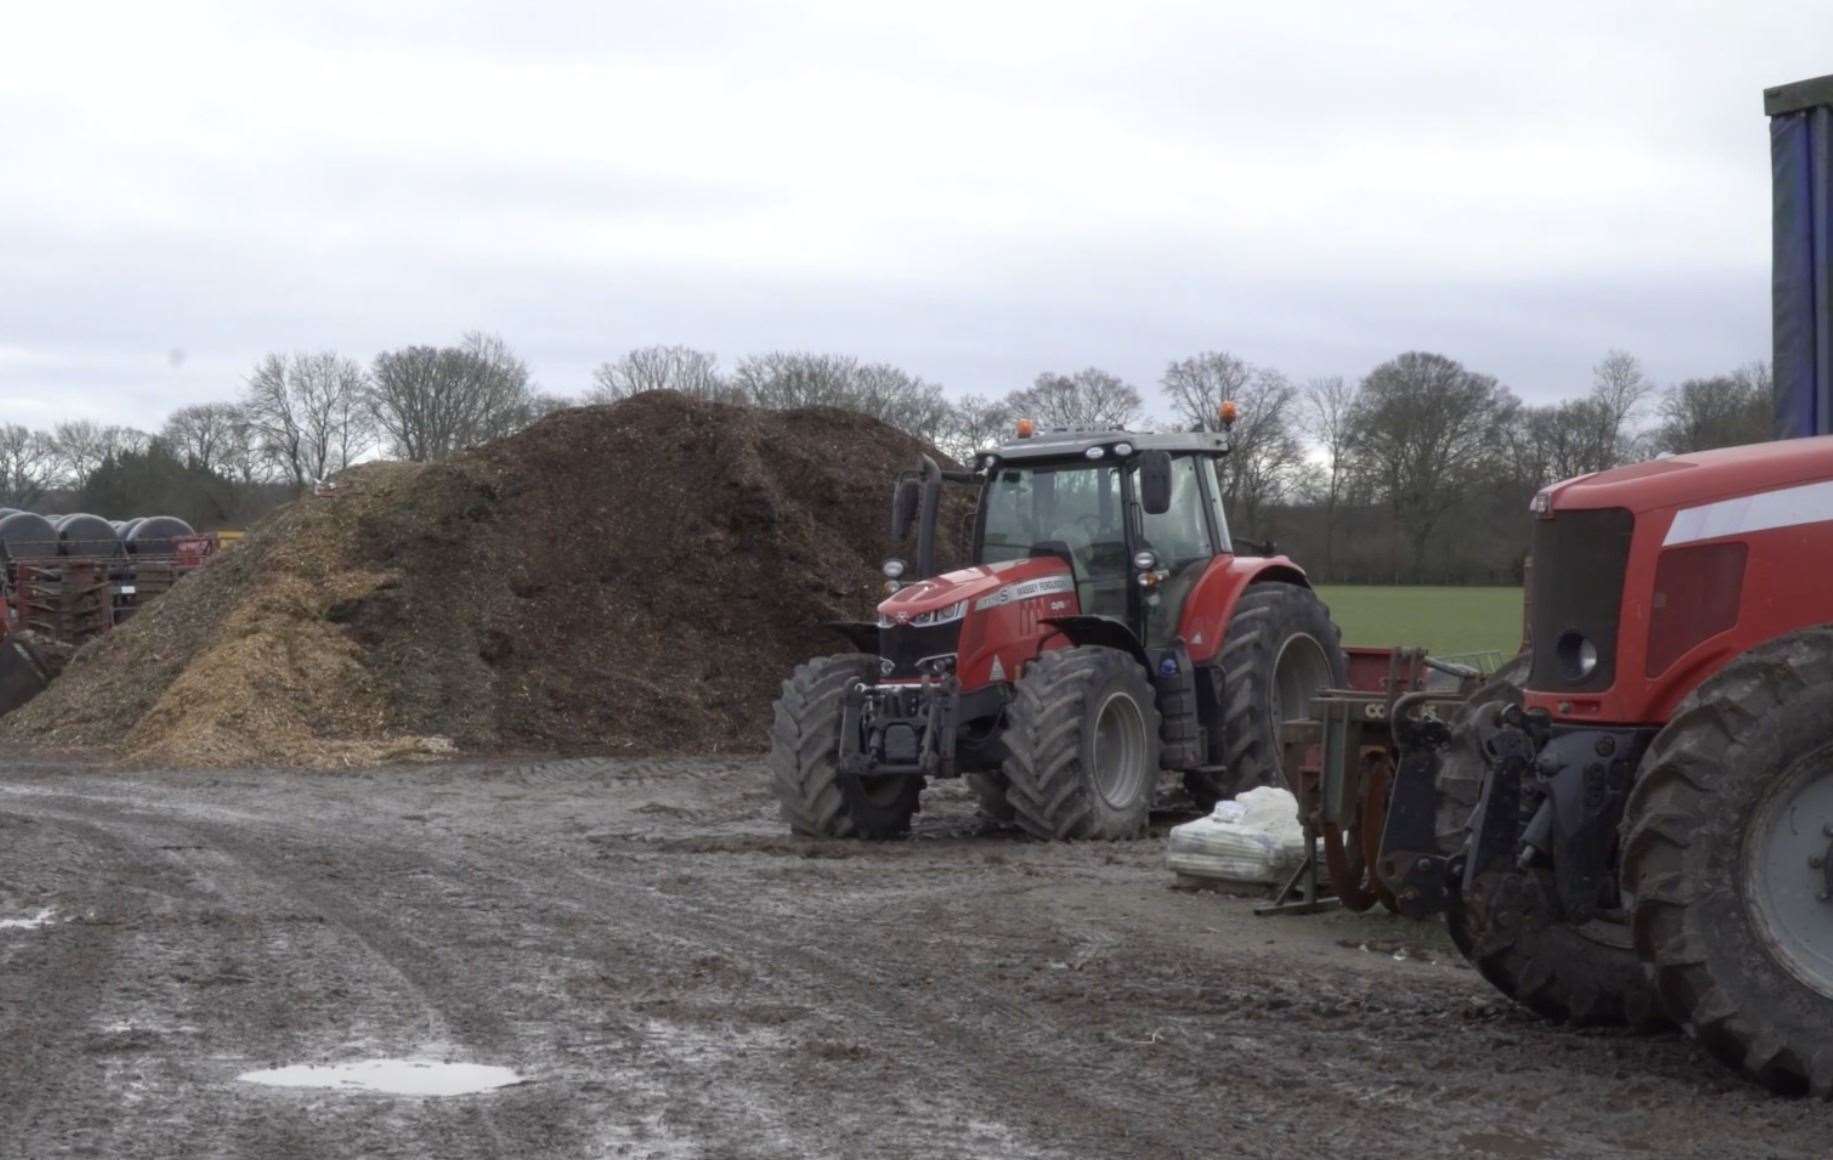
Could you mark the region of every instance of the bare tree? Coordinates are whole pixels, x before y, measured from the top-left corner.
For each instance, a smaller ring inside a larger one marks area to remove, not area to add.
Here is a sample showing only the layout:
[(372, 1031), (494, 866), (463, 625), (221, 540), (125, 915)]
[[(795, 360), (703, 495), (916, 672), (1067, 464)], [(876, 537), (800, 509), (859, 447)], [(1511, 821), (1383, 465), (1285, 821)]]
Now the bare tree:
[(1267, 506), (1284, 499), (1305, 457), (1289, 413), (1297, 391), (1281, 374), (1262, 370), (1236, 397), (1240, 415), (1229, 433), (1229, 454), (1217, 463), (1225, 504), (1232, 523), (1245, 529), (1261, 526)]
[(782, 409), (816, 406), (848, 407), (855, 398), (859, 364), (856, 358), (840, 355), (777, 351), (743, 358), (735, 370), (733, 384), (745, 400), (760, 407)]
[(739, 392), (719, 374), (717, 356), (713, 353), (679, 345), (652, 345), (630, 351), (616, 361), (603, 363), (593, 372), (594, 386), (587, 394), (588, 401), (598, 403), (611, 402), (647, 391), (671, 390), (708, 401), (732, 401)]
[(170, 416), (160, 432), (160, 440), (175, 457), (190, 467), (227, 475), (226, 466), (247, 437), (247, 422), (241, 408), (232, 403), (210, 403), (181, 408)]
[(80, 491), (98, 468), (120, 453), (131, 451), (145, 451), (151, 437), (135, 428), (99, 424), (91, 420), (79, 420), (57, 424), (49, 438), (61, 484)]
[(1631, 444), (1614, 419), (1608, 403), (1594, 396), (1541, 407), (1522, 407), (1512, 416), (1503, 433), (1503, 444), (1515, 477), (1529, 492), (1556, 481), (1605, 470), (1618, 464)]
[(1257, 528), (1263, 521), (1268, 505), (1284, 498), (1305, 460), (1292, 411), (1297, 389), (1277, 370), (1256, 367), (1227, 352), (1210, 351), (1170, 364), (1160, 382), (1180, 419), (1196, 430), (1220, 429), (1219, 409), (1223, 401), (1234, 401), (1238, 414), (1229, 436), (1229, 454), (1217, 464), (1224, 499), (1231, 525)]
[(1660, 423), (1654, 437), (1659, 450), (1682, 453), (1765, 441), (1773, 436), (1773, 385), (1768, 364), (1758, 361), (1729, 374), (1686, 380), (1664, 393), (1659, 407)]
[(243, 408), (236, 406), (236, 422), (227, 430), (225, 439), (218, 452), (216, 470), (227, 479), (245, 489), (257, 484), (274, 483), (279, 477), (278, 466), (265, 451), (260, 434)]
[(580, 406), (582, 400), (544, 393), (531, 390), (526, 407), (526, 421), (524, 426), (530, 425), (556, 413)]
[(941, 442), (948, 432), (953, 411), (940, 386), (884, 362), (858, 366), (854, 371), (849, 408), (871, 416), (933, 445)]
[(5, 506), (28, 509), (38, 504), (51, 487), (57, 473), (58, 457), (50, 437), (43, 432), (29, 429), (21, 425), (11, 424), (0, 427), (0, 500)]
[(1598, 460), (1605, 467), (1619, 465), (1631, 457), (1631, 440), (1628, 428), (1655, 390), (1655, 385), (1647, 379), (1639, 360), (1627, 351), (1612, 348), (1595, 368), (1591, 401), (1596, 405), (1593, 414), (1599, 424), (1602, 437)]
[(1042, 427), (1082, 429), (1120, 429), (1138, 420), (1144, 407), (1139, 391), (1108, 372), (1091, 367), (1070, 375), (1047, 372), (1039, 374), (1032, 387), (1015, 391), (1007, 396), (1006, 403), (1016, 415), (1033, 419)]
[(91, 420), (77, 420), (56, 424), (51, 433), (50, 441), (60, 482), (79, 490), (106, 458), (109, 450), (103, 427)]
[(532, 420), (528, 367), (498, 337), (472, 332), (456, 347), (411, 346), (377, 355), (365, 397), (376, 424), (397, 456), (419, 462), (443, 459), (460, 450), (509, 434)]
[(769, 410), (821, 406), (835, 407), (867, 415), (929, 442), (938, 443), (948, 434), (953, 412), (941, 387), (887, 363), (863, 364), (851, 356), (797, 352), (772, 352), (741, 359), (731, 384), (735, 398)]
[(1393, 563), (1397, 579), (1404, 571), (1416, 573), (1427, 559), (1433, 536), (1473, 482), (1481, 477), (1500, 442), (1502, 430), (1518, 403), (1493, 377), (1475, 373), (1443, 355), (1411, 351), (1377, 367), (1363, 381), (1353, 419), (1355, 455), (1389, 505), (1411, 553), (1405, 569), (1397, 558)]
[(1254, 367), (1228, 352), (1210, 351), (1170, 364), (1161, 380), (1161, 386), (1171, 401), (1176, 416), (1192, 429), (1206, 431), (1218, 430), (1220, 405), (1224, 400), (1237, 399), (1254, 375)]
[(1014, 421), (1011, 409), (1005, 402), (971, 394), (957, 401), (953, 409), (947, 434), (941, 444), (944, 450), (959, 460), (965, 461), (982, 448), (1003, 440), (1011, 434)]
[(263, 453), (295, 486), (303, 488), (349, 465), (372, 446), (373, 438), (366, 398), (368, 379), (360, 365), (329, 350), (317, 353), (271, 354), (259, 362), (247, 381), (243, 411)]
[(1300, 426), (1312, 439), (1325, 459), (1318, 491), (1324, 518), (1324, 544), (1323, 575), (1335, 577), (1335, 535), (1349, 488), (1354, 431), (1353, 418), (1357, 401), (1356, 390), (1340, 376), (1312, 379), (1305, 388), (1303, 414)]

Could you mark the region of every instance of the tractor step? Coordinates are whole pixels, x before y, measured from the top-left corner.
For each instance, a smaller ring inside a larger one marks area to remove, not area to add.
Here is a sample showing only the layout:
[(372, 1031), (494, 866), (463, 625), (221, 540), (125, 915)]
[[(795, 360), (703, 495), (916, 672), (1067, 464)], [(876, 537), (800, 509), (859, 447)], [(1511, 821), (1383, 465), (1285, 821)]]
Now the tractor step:
[(1162, 768), (1184, 770), (1198, 767), (1205, 757), (1195, 670), (1183, 645), (1178, 645), (1164, 654), (1156, 666), (1153, 676), (1162, 723), (1160, 730), (1163, 746), (1160, 763)]

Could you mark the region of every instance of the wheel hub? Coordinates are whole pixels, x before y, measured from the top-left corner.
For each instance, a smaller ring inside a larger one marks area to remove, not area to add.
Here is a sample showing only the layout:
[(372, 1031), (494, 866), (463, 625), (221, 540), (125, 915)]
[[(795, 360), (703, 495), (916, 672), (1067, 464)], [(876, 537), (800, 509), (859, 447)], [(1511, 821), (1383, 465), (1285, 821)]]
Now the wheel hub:
[(1802, 757), (1777, 783), (1753, 816), (1745, 837), (1744, 899), (1775, 958), (1800, 981), (1821, 994), (1833, 997), (1833, 759), (1833, 752), (1824, 750)]
[(1131, 696), (1116, 692), (1103, 701), (1096, 715), (1092, 751), (1092, 774), (1096, 790), (1109, 805), (1124, 810), (1135, 801), (1141, 789), (1141, 783), (1147, 775), (1144, 766), (1148, 749), (1143, 716)]
[(1308, 713), (1312, 696), (1331, 685), (1334, 675), (1330, 659), (1323, 646), (1308, 634), (1296, 633), (1282, 641), (1275, 659), (1269, 693), (1269, 712), (1275, 737), (1289, 715), (1296, 719)]

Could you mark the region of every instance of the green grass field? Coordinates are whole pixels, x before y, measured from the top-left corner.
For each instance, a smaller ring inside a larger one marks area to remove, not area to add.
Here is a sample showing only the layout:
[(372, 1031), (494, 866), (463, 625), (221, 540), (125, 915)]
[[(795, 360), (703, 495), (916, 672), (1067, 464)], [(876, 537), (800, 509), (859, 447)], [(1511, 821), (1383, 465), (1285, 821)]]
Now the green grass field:
[(1497, 650), (1505, 656), (1514, 654), (1521, 636), (1522, 590), (1514, 587), (1454, 587), (1327, 585), (1318, 590), (1343, 632), (1344, 645), (1423, 646), (1436, 656)]

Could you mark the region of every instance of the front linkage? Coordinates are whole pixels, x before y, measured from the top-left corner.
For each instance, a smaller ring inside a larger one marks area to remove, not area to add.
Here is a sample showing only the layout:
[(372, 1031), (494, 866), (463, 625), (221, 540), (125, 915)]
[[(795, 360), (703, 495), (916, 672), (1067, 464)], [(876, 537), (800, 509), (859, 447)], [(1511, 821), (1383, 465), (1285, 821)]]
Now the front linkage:
[[(1634, 771), (1656, 730), (1556, 723), (1543, 711), (1493, 704), (1475, 707), (1455, 731), (1436, 721), (1396, 722), (1402, 752), (1379, 864), (1380, 875), (1407, 915), (1418, 918), (1448, 909), (1455, 893), (1467, 893), (1487, 870), (1510, 862), (1517, 869), (1550, 865), (1560, 919), (1579, 924), (1619, 905), (1614, 868), (1618, 830)], [(1481, 760), (1481, 791), (1466, 826), (1458, 827), (1456, 796), (1447, 797), (1446, 761), (1458, 760), (1460, 746), (1472, 747)]]
[(997, 685), (963, 695), (956, 677), (925, 677), (918, 683), (870, 684), (861, 681), (848, 690), (843, 703), (838, 768), (841, 775), (861, 778), (887, 776), (953, 777), (963, 772), (959, 759), (966, 755), (974, 768), (997, 764), (998, 754), (982, 754), (972, 738), (962, 738), (961, 723), (997, 718), (1008, 696), (1005, 686)]

